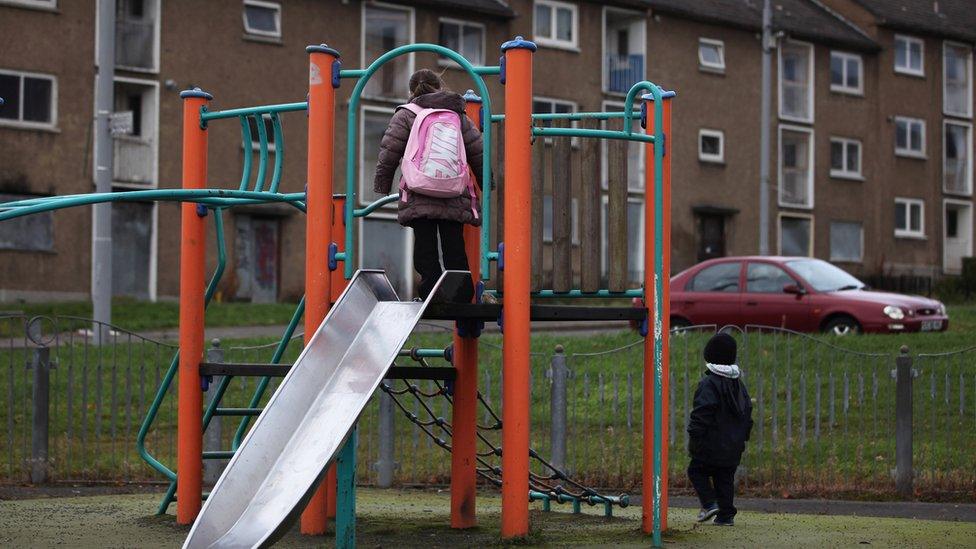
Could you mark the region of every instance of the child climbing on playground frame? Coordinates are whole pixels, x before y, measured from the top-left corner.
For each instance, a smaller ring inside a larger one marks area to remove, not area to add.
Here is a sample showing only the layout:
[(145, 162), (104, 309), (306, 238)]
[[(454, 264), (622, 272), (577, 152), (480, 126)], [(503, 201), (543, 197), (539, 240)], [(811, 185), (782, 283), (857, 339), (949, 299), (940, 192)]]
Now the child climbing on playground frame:
[[(414, 266), (421, 278), (419, 296), (426, 299), (442, 273), (441, 262), (446, 270), (469, 270), (463, 236), (463, 224), (481, 225), (480, 207), (471, 179), (471, 171), (481, 187), (483, 148), (481, 132), (465, 114), (465, 102), (461, 95), (448, 90), (438, 74), (428, 69), (415, 71), (409, 81), (410, 102), (397, 108), (381, 141), (374, 181), (374, 191), (385, 195), (390, 194), (397, 166), (401, 168), (400, 196), (397, 222), (414, 229)], [(473, 293), (470, 281), (455, 292), (453, 301), (470, 303)], [(457, 114), (456, 118), (444, 112)]]
[(695, 392), (688, 428), (690, 460), (687, 473), (702, 506), (697, 522), (703, 522), (715, 516), (714, 525), (732, 526), (737, 511), (734, 505), (734, 476), (753, 425), (751, 400), (736, 363), (737, 347), (735, 339), (726, 333), (718, 333), (709, 340), (704, 349), (706, 371)]

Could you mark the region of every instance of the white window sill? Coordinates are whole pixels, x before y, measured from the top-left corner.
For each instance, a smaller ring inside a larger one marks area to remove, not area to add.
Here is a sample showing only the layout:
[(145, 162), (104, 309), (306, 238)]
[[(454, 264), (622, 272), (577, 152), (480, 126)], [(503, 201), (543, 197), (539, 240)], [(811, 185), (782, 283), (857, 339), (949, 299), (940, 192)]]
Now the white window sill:
[(19, 130), (38, 131), (42, 132), (60, 134), (61, 130), (58, 126), (12, 120), (6, 119), (0, 119), (0, 128), (7, 128)]
[(813, 204), (806, 205), (802, 205), (787, 203), (781, 202), (783, 201), (778, 201), (778, 205), (780, 208), (784, 208), (800, 210), (813, 210), (814, 207)]
[(246, 41), (273, 45), (284, 46), (281, 36), (260, 35), (248, 33), (245, 32), (242, 36), (242, 40)]
[(924, 79), (925, 75), (924, 70), (920, 71), (915, 71), (910, 69), (906, 69), (895, 67), (893, 72), (898, 75), (908, 76), (918, 78)]
[(863, 182), (865, 179), (862, 175), (857, 173), (843, 172), (832, 171), (831, 170), (829, 174), (831, 178)]
[(839, 86), (831, 85), (829, 90), (834, 93), (864, 98), (864, 93), (862, 89), (851, 88)]
[(725, 166), (725, 162), (723, 158), (712, 158), (703, 156), (699, 156), (699, 162), (703, 164), (708, 164), (720, 166)]
[(970, 190), (962, 192), (958, 191), (948, 190), (943, 187), (943, 193), (947, 195), (954, 196), (969, 198), (973, 196), (972, 189), (972, 185), (970, 185)]
[(784, 121), (799, 123), (808, 124), (813, 124), (813, 118), (803, 118), (783, 113), (779, 113), (779, 118)]
[(710, 66), (704, 65), (699, 64), (699, 72), (725, 76), (726, 71), (725, 67)]
[(896, 230), (894, 234), (895, 238), (902, 239), (910, 240), (927, 241), (927, 236), (922, 233), (918, 233), (900, 232)]
[(907, 150), (901, 150), (895, 149), (895, 156), (905, 158), (920, 160), (927, 160), (927, 156), (926, 153)]
[(972, 120), (972, 113), (960, 113), (947, 111), (943, 110), (943, 115), (945, 116), (959, 118), (968, 120)]
[(116, 65), (116, 69), (121, 71), (132, 72), (147, 74), (157, 74), (159, 71), (158, 67), (151, 67), (151, 68), (131, 66), (120, 65)]
[(533, 41), (540, 47), (570, 51), (576, 53), (580, 53), (581, 51), (577, 43), (556, 40), (541, 38), (534, 38)]

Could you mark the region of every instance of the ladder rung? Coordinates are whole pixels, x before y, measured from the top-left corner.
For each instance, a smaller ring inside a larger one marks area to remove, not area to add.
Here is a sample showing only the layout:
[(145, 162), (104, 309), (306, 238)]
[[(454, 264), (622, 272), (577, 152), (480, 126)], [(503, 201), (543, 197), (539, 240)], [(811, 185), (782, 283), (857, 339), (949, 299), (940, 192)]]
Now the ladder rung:
[(219, 407), (214, 410), (214, 416), (259, 416), (264, 409), (258, 408), (225, 408)]
[[(210, 492), (203, 492), (201, 496), (202, 500), (206, 500), (210, 496)], [(176, 502), (178, 498), (174, 493), (170, 501), (171, 504)]]
[(203, 451), (203, 459), (229, 459), (233, 457), (235, 453), (234, 451)]

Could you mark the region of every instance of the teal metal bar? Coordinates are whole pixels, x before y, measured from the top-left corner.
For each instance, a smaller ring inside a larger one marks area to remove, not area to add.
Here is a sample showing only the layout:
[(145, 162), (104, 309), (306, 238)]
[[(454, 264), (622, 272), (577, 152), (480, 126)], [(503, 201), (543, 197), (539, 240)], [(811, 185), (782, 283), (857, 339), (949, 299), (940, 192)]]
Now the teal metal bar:
[[(482, 100), (482, 111), (486, 121), (491, 119), (491, 105), (487, 87), (476, 67), (459, 54), (447, 48), (434, 44), (420, 43), (402, 46), (389, 51), (375, 60), (364, 70), (348, 70), (340, 71), (340, 77), (357, 78), (356, 84), (350, 95), (347, 126), (346, 197), (344, 216), (346, 224), (344, 274), (345, 278), (351, 278), (356, 264), (353, 237), (355, 228), (353, 223), (356, 200), (357, 162), (357, 119), (362, 93), (369, 80), (382, 65), (397, 57), (415, 52), (428, 52), (440, 55), (454, 61), (470, 75)], [(491, 181), (491, 161), (485, 161), (482, 170), (482, 181), (486, 182), (482, 195), (482, 226), (490, 227), (491, 190), (487, 182)], [(487, 281), (490, 274), (489, 265), (490, 230), (481, 230), (481, 278)], [(484, 124), (483, 142), (484, 158), (491, 159), (492, 124)], [(483, 67), (487, 71), (493, 71), (493, 67)]]
[(267, 133), (264, 121), (263, 114), (255, 114), (252, 118), (255, 122), (259, 139), (259, 157), (257, 173), (252, 191), (259, 192), (263, 191), (267, 168), (268, 152), (268, 146)]
[(269, 105), (230, 109), (219, 111), (205, 111), (201, 113), (201, 122), (205, 123), (212, 120), (231, 118), (261, 114), (301, 111), (307, 110), (308, 106), (307, 102), (290, 103)]
[[(633, 105), (638, 93), (642, 91), (648, 91), (652, 93), (656, 90), (660, 95), (660, 88), (651, 82), (645, 80), (634, 84), (628, 92), (624, 106), (624, 112), (631, 112), (634, 110)], [(623, 132), (629, 134), (633, 133), (632, 128), (632, 119), (625, 117)], [(655, 128), (655, 136), (661, 133)]]
[(273, 127), (273, 138), (275, 158), (274, 166), (269, 192), (277, 193), (282, 173), (284, 157), (284, 141), (280, 117), (278, 113), (274, 111), (271, 116)]
[(474, 72), (477, 74), (482, 76), (499, 75), (501, 74), (501, 66), (483, 66), (481, 67), (474, 67)]
[(346, 260), (346, 256), (345, 252), (337, 252), (336, 251), (335, 256), (336, 261), (344, 261)]
[(532, 132), (533, 136), (552, 137), (579, 137), (588, 138), (611, 139), (644, 142), (654, 142), (654, 137), (640, 133), (629, 133), (611, 130), (584, 129), (572, 128), (559, 128), (533, 127)]
[(362, 208), (354, 209), (353, 214), (354, 217), (366, 217), (381, 207), (392, 202), (396, 202), (399, 198), (399, 194), (392, 194), (383, 197)]
[(445, 349), (429, 348), (425, 348), (423, 349), (404, 349), (400, 351), (400, 356), (416, 356), (422, 358), (445, 358)]
[(644, 297), (644, 292), (642, 288), (628, 289), (622, 292), (613, 292), (605, 289), (594, 292), (582, 292), (581, 290), (575, 289), (568, 292), (556, 292), (552, 290), (541, 290), (530, 294), (534, 297), (543, 298), (624, 298)]
[(249, 181), (250, 183), (252, 160), (252, 139), (247, 115), (239, 117), (242, 128), (242, 149), (244, 152), (244, 156), (241, 182), (239, 188), (240, 191), (247, 191)]
[(355, 481), (356, 451), (358, 427), (353, 427), (350, 434), (337, 459), (336, 529), (335, 548), (340, 549), (355, 549), (356, 503), (355, 498), (356, 488)]
[[(575, 113), (536, 113), (532, 114), (532, 120), (571, 120), (575, 121), (589, 119), (605, 120), (612, 119), (622, 119), (628, 116), (625, 112), (579, 112)], [(633, 111), (630, 116), (632, 119), (639, 119), (641, 115), (639, 111)]]

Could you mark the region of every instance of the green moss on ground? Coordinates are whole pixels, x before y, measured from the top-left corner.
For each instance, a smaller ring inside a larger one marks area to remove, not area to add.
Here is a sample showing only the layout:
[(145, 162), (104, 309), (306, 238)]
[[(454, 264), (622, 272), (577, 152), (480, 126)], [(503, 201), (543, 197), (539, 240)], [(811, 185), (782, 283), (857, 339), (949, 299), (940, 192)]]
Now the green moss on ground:
[[(866, 545), (889, 547), (968, 547), (976, 536), (976, 524), (899, 519), (772, 514), (741, 512), (733, 529), (694, 524), (693, 509), (671, 509), (671, 530), (663, 537), (670, 547), (844, 547)], [(152, 516), (158, 494), (130, 495), (28, 500), (0, 502), (0, 547), (43, 547), (62, 545), (77, 547), (150, 547), (179, 546), (190, 529), (175, 525), (172, 515)], [(358, 501), (357, 543), (364, 547), (504, 547), (499, 535), (500, 501), (496, 494), (482, 494), (478, 502), (480, 527), (461, 531), (449, 529), (449, 495), (443, 491), (361, 489)], [(579, 516), (560, 511), (549, 513), (532, 511), (532, 533), (519, 546), (648, 546), (648, 539), (639, 532), (640, 508), (623, 509), (609, 520), (592, 509)], [(295, 529), (279, 542), (278, 547), (318, 547), (330, 544), (330, 538), (303, 538)]]

